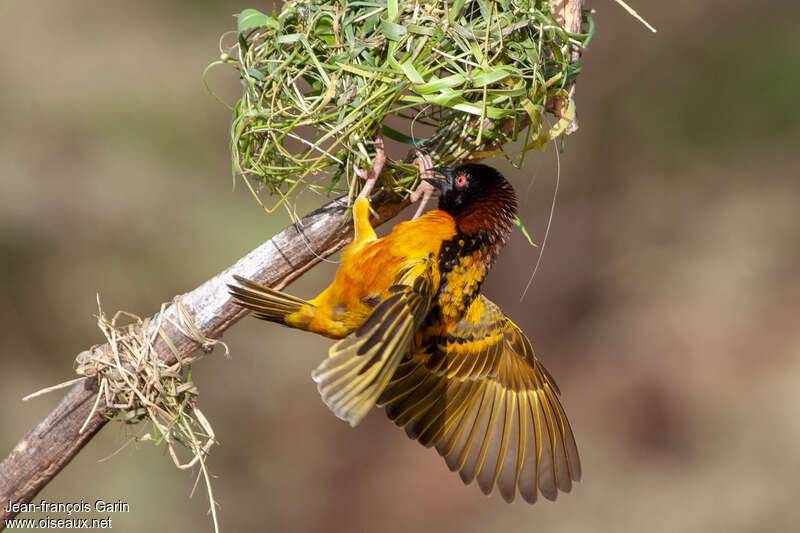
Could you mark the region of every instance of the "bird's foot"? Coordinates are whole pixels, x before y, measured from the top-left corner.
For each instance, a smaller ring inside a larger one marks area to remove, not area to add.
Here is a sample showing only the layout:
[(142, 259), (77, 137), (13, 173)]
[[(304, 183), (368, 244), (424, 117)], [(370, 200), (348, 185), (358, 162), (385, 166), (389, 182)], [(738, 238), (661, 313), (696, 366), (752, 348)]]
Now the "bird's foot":
[(418, 150), (414, 163), (420, 168), (420, 183), (410, 195), (410, 201), (413, 203), (419, 201), (419, 205), (412, 219), (413, 220), (417, 219), (423, 212), (426, 205), (432, 196), (436, 189), (433, 185), (423, 180), (435, 178), (433, 172), (430, 170), (433, 166), (432, 160), (429, 154)]
[(375, 155), (372, 162), (373, 170), (367, 171), (354, 165), (354, 171), (357, 177), (365, 180), (364, 186), (358, 196), (361, 197), (368, 197), (371, 193), (378, 180), (381, 173), (386, 162), (386, 157), (383, 138), (380, 132), (375, 139)]

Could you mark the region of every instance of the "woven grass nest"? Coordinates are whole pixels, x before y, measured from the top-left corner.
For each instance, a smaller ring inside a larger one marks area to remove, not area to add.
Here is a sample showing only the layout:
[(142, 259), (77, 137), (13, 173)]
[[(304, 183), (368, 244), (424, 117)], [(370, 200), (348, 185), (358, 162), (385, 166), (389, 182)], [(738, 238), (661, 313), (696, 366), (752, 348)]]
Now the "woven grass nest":
[[(565, 88), (572, 84), (581, 67), (570, 59), (570, 46), (585, 47), (593, 32), (590, 18), (583, 14), (589, 30), (580, 34), (567, 33), (550, 12), (552, 2), (528, 0), (382, 1), (345, 0), (309, 1), (290, 0), (272, 17), (250, 8), (238, 14), (237, 42), (224, 50), (222, 61), (238, 69), (244, 93), (236, 104), (230, 131), (234, 175), (242, 174), (257, 199), (252, 180), (279, 198), (267, 211), (276, 209), (301, 187), (321, 193), (356, 193), (360, 183), (354, 178), (353, 165), (370, 168), (376, 135), (428, 150), (438, 166), (469, 158), (501, 154), (514, 158), (531, 149), (539, 149), (562, 132), (574, 111)], [(390, 159), (382, 176), (383, 184), (401, 191), (412, 189), (419, 175), (415, 166)], [(544, 111), (555, 98), (563, 98), (561, 118), (545, 126)], [(515, 155), (500, 151), (474, 153), (489, 144), (496, 147), (523, 138)]]

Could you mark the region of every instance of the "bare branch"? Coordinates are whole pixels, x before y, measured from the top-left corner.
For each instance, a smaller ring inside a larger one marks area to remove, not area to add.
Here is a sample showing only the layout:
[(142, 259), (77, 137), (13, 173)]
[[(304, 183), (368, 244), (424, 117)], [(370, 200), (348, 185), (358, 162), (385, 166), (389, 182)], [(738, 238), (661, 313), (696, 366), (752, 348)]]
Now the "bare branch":
[[(329, 203), (313, 212), (257, 248), (224, 271), (182, 297), (183, 304), (206, 337), (216, 338), (246, 314), (245, 310), (231, 302), (226, 286), (234, 273), (281, 288), (347, 243), (352, 238), (352, 224), (343, 222), (347, 211), (346, 203), (340, 199)], [(24, 436), (0, 465), (0, 502), (29, 502), (107, 422), (102, 404), (81, 434), (79, 430), (92, 410), (97, 390), (97, 379), (89, 378), (73, 386), (51, 413)], [(378, 225), (395, 216), (407, 204), (396, 196), (382, 192), (373, 199), (372, 205), (378, 216), (373, 222)], [(181, 333), (169, 320), (162, 322), (167, 337), (173, 340), (179, 354), (188, 355), (199, 348), (197, 342)], [(176, 362), (171, 348), (159, 337), (155, 348), (161, 359), (168, 364)], [(164, 312), (176, 322), (177, 311), (173, 303)], [(0, 519), (12, 518), (17, 513), (1, 511)]]

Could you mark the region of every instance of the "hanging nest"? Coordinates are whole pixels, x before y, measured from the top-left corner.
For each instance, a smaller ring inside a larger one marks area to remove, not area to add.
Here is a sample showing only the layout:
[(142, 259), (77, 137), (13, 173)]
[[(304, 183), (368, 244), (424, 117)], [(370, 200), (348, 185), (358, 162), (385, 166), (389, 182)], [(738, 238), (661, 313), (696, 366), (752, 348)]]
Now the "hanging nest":
[[(551, 1), (515, 0), (457, 0), (451, 3), (423, 1), (289, 1), (272, 17), (250, 8), (239, 14), (236, 44), (224, 48), (221, 61), (237, 68), (245, 92), (235, 106), (230, 132), (234, 173), (252, 178), (280, 198), (268, 211), (274, 210), (302, 186), (321, 193), (357, 193), (358, 181), (353, 179), (353, 165), (369, 168), (373, 153), (372, 142), (379, 133), (390, 139), (429, 150), (436, 164), (448, 164), (470, 157), (498, 154), (517, 157), (531, 149), (540, 149), (561, 133), (575, 114), (567, 93), (581, 67), (571, 59), (571, 47), (584, 48), (591, 36), (592, 23), (585, 12), (586, 34), (567, 33), (550, 12)], [(419, 177), (414, 166), (390, 160), (382, 176), (384, 185), (408, 191)], [(561, 99), (560, 116), (551, 127), (545, 126), (543, 115), (555, 99)], [(524, 138), (515, 154), (497, 151), (499, 145)], [(474, 154), (490, 145), (495, 151)]]

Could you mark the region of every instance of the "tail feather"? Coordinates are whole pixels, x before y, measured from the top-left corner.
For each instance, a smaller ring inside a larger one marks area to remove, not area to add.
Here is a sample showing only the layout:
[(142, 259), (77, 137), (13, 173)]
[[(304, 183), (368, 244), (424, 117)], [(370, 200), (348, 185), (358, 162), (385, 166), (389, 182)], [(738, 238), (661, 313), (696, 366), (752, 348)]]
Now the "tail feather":
[(254, 312), (256, 317), (266, 320), (285, 324), (286, 316), (298, 311), (303, 307), (312, 305), (307, 301), (277, 290), (268, 287), (238, 275), (232, 276), (240, 285), (228, 285), (230, 294), (234, 297), (237, 304)]

